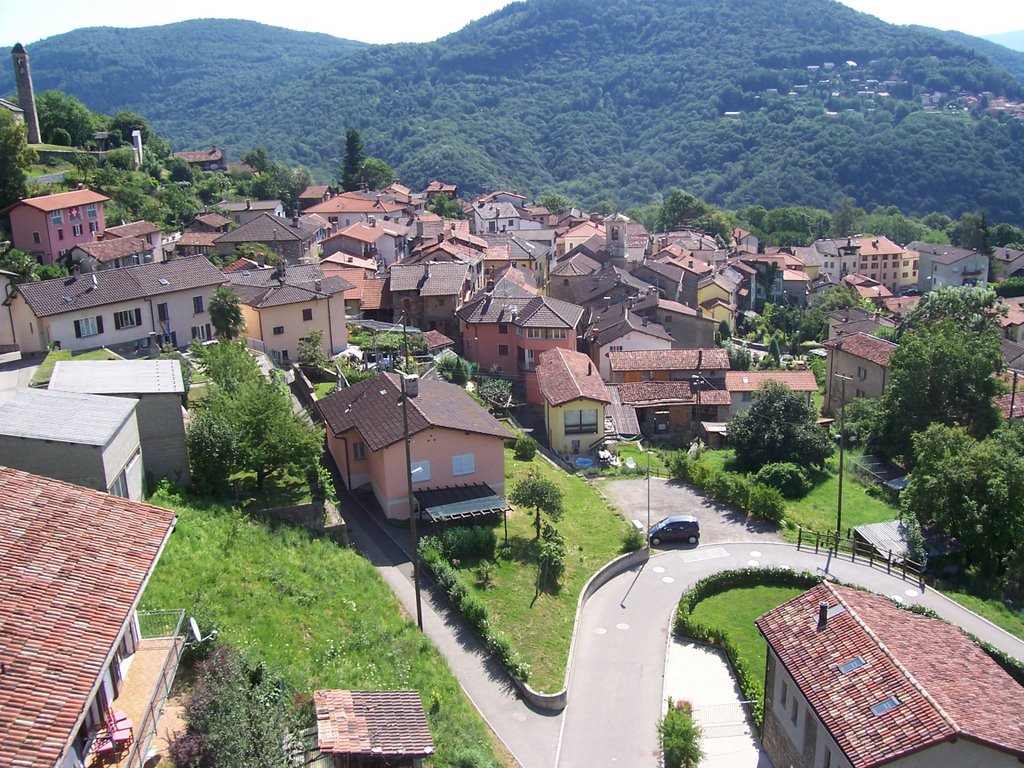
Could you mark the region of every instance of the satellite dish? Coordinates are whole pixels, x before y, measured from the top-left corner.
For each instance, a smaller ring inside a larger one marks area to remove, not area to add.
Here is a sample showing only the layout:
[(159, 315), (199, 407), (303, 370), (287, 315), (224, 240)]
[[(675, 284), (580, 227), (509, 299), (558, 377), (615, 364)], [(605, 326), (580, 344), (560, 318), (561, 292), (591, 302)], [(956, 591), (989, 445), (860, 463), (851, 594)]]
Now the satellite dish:
[(189, 620), (192, 634), (196, 645), (200, 644), (208, 640), (216, 639), (218, 635), (217, 630), (213, 630), (205, 637), (203, 637), (199, 626), (194, 617), (190, 617)]

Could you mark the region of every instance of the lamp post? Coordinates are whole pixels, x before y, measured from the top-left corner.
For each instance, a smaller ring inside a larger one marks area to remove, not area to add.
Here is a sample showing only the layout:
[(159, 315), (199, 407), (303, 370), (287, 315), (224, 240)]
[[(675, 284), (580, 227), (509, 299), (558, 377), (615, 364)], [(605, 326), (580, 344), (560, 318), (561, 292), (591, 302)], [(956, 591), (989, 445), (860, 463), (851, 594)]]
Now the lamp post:
[(841, 402), (839, 436), (839, 465), (836, 533), (836, 552), (838, 556), (841, 531), (843, 490), (845, 434), (845, 385), (848, 380), (852, 380), (852, 376), (836, 373), (832, 375), (841, 380)]
[[(407, 494), (408, 498), (413, 571), (417, 626), (422, 631), (423, 627), (419, 567), (418, 540), (416, 520), (415, 503), (413, 488), (411, 453), (411, 444), (408, 415), (408, 392), (406, 374), (403, 370), (398, 370), (401, 381), (401, 395), (407, 479)], [(408, 343), (406, 317), (403, 313), (402, 319), (403, 331), (403, 365), (408, 356)]]
[(647, 459), (647, 538), (647, 548), (650, 549), (650, 538), (651, 516), (650, 489), (650, 480), (651, 476), (650, 467), (650, 463), (651, 451), (646, 451)]

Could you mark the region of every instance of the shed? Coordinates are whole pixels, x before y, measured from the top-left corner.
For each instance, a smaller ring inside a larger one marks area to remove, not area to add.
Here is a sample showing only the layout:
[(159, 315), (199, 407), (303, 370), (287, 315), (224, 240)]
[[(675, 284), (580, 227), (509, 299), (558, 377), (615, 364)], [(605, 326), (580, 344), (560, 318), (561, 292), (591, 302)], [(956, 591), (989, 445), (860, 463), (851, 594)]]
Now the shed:
[(313, 694), (317, 720), (318, 746), (322, 754), (333, 756), (336, 768), (372, 768), (387, 766), (421, 766), (423, 758), (433, 755), (434, 748), (419, 693), (411, 690), (380, 691), (319, 690)]

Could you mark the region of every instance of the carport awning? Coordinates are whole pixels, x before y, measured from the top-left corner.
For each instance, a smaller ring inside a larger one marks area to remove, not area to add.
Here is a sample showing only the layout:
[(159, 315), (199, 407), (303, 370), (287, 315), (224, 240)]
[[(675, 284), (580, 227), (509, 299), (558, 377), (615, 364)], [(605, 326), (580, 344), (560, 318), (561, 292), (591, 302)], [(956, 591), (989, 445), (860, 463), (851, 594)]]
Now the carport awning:
[(509, 508), (505, 501), (486, 484), (471, 485), (433, 489), (415, 492), (414, 495), (419, 507), (421, 516), (425, 516), (432, 521), (457, 520), (490, 515), (507, 512)]

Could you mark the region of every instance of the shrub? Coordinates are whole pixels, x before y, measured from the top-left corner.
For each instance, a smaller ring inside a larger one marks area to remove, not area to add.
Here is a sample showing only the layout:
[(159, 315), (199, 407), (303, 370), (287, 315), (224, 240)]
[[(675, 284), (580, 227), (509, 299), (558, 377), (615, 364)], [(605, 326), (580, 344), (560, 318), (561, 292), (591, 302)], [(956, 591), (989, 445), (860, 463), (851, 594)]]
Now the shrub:
[(538, 555), (538, 565), (541, 576), (540, 583), (556, 587), (565, 570), (566, 542), (555, 527), (545, 524), (542, 532)]
[(812, 483), (807, 473), (801, 466), (788, 462), (778, 462), (764, 465), (755, 475), (757, 481), (781, 492), (784, 497), (788, 499), (802, 498), (812, 489)]
[(700, 728), (693, 719), (691, 706), (682, 701), (674, 703), (670, 696), (668, 700), (668, 710), (658, 725), (659, 738), (665, 768), (689, 768), (700, 763), (704, 756), (700, 745), (702, 733)]
[(782, 494), (776, 489), (755, 482), (751, 484), (748, 509), (749, 513), (763, 520), (777, 524), (781, 523), (785, 515), (786, 505)]
[(460, 526), (448, 528), (432, 538), (434, 545), (446, 560), (456, 560), (481, 559), (494, 560), (497, 543), (497, 539), (494, 529), (488, 526)]
[(72, 143), (72, 139), (70, 133), (65, 129), (61, 127), (57, 127), (53, 129), (50, 138), (50, 143), (58, 146), (69, 147)]
[(514, 455), (517, 460), (526, 461), (532, 461), (537, 451), (537, 442), (528, 436), (523, 435), (516, 439), (514, 446)]
[(630, 524), (623, 538), (622, 552), (626, 553), (635, 551), (645, 546), (645, 535), (641, 530)]

